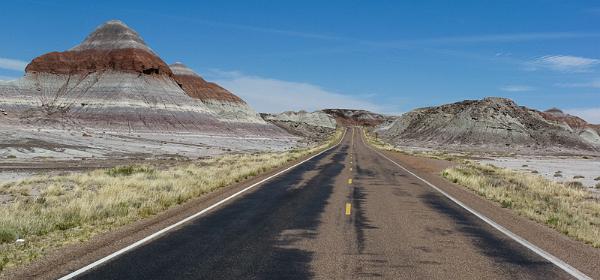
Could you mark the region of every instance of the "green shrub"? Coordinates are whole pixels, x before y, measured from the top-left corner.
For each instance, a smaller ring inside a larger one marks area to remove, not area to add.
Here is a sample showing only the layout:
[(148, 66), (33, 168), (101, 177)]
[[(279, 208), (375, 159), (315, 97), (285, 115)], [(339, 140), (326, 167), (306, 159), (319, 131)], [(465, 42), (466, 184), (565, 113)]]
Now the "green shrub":
[(114, 177), (121, 176), (129, 176), (136, 173), (146, 173), (150, 174), (154, 173), (155, 170), (147, 166), (129, 165), (125, 166), (119, 166), (111, 168), (106, 171), (107, 174)]
[(0, 244), (4, 243), (13, 242), (16, 240), (17, 236), (17, 235), (16, 231), (8, 228), (3, 227), (1, 228), (0, 229)]

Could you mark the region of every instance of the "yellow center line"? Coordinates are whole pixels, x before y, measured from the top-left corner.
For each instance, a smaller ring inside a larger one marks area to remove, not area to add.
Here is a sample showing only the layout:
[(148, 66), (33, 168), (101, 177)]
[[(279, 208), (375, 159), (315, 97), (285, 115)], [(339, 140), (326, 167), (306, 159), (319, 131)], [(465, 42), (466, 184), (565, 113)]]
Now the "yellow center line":
[(352, 184), (352, 179), (350, 179), (352, 178), (348, 179), (348, 184)]
[(345, 208), (345, 215), (349, 216), (350, 214), (351, 216), (351, 205), (350, 203), (346, 203)]

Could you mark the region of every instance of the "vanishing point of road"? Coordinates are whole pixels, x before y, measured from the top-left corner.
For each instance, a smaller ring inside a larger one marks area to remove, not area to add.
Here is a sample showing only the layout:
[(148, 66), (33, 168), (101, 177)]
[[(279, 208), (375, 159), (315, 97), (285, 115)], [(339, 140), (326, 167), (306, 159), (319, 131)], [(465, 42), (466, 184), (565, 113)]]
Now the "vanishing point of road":
[(402, 279), (571, 279), (570, 275), (551, 263), (484, 222), (411, 174), (376, 152), (366, 144), (360, 129), (350, 127), (339, 145), (260, 185), (170, 232), (79, 275), (81, 279), (342, 279), (369, 278)]

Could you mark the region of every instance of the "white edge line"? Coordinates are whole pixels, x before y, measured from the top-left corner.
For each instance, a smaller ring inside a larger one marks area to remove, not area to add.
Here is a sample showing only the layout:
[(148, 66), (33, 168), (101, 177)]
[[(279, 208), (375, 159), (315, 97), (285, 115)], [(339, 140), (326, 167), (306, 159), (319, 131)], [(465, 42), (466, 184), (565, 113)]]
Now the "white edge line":
[(370, 149), (381, 156), (385, 158), (413, 176), (422, 181), (432, 188), (436, 190), (452, 201), (504, 234), (512, 239), (560, 268), (575, 278), (583, 280), (592, 280), (592, 278), (583, 273), (551, 254), (538, 247), (514, 233), (482, 214), (469, 207), (460, 201), (426, 180), (420, 177), (406, 168), (365, 143), (363, 137), (361, 137), (362, 142)]
[(196, 213), (160, 230), (132, 244), (117, 251), (94, 262), (62, 277), (58, 280), (64, 280), (71, 279), (84, 273), (91, 269), (103, 264), (114, 258), (140, 246), (172, 230), (177, 227), (190, 221), (202, 215), (228, 201), (253, 188), (294, 168), (328, 151), (336, 147), (342, 143), (348, 129), (346, 129), (338, 143), (304, 160), (274, 174), (241, 190), (226, 198)]

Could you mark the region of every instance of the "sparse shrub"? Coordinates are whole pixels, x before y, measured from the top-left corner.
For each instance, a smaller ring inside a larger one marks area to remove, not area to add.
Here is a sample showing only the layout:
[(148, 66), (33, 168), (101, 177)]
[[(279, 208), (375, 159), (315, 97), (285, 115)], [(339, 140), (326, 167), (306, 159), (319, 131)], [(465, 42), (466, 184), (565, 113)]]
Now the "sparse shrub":
[(564, 184), (568, 187), (575, 188), (584, 188), (583, 184), (581, 182), (577, 181), (571, 181)]
[(563, 177), (561, 173), (556, 173), (555, 172), (554, 177)]
[(531, 173), (536, 174), (540, 173), (536, 170), (532, 170)]
[(504, 208), (512, 208), (512, 202), (507, 200), (503, 200), (501, 203), (501, 207)]
[(596, 189), (600, 189), (600, 183), (597, 183), (595, 186)]
[(553, 217), (548, 218), (546, 221), (547, 224), (555, 227), (558, 226), (559, 219), (557, 217), (551, 216)]
[(600, 175), (598, 178), (597, 176), (594, 180), (596, 181), (600, 181)]
[(126, 165), (128, 166), (119, 166), (111, 168), (106, 171), (106, 175), (107, 174), (114, 177), (119, 176), (129, 176), (136, 173), (145, 173), (152, 174), (155, 170), (147, 166)]
[(13, 242), (15, 241), (17, 237), (17, 233), (13, 229), (5, 228), (7, 227), (3, 227), (1, 228), (0, 229), (0, 244), (4, 243)]
[(9, 261), (9, 258), (7, 257), (4, 257), (0, 258), (0, 270), (1, 272)]
[(527, 167), (529, 166), (525, 164), (523, 165), (521, 166), (523, 167)]
[(12, 155), (8, 155), (7, 158), (10, 159), (15, 159), (16, 157), (17, 156), (10, 154)]
[(580, 175), (576, 175), (572, 178), (575, 179), (579, 179), (586, 178), (584, 176)]

